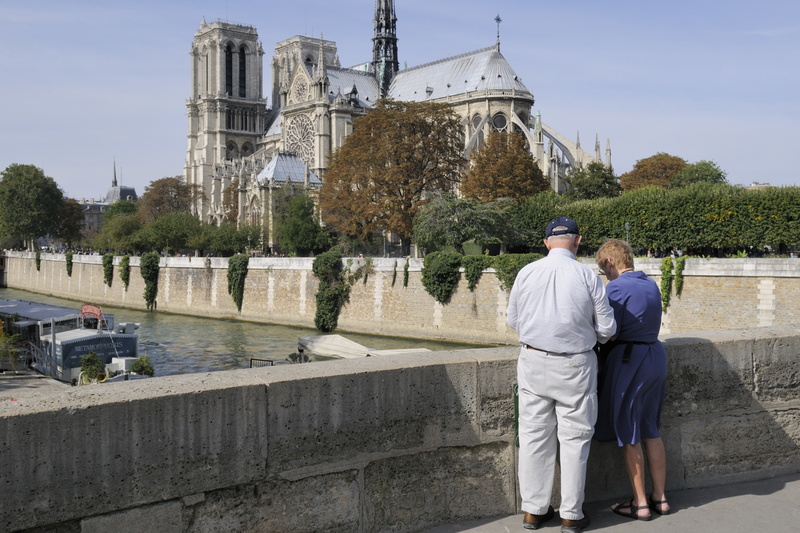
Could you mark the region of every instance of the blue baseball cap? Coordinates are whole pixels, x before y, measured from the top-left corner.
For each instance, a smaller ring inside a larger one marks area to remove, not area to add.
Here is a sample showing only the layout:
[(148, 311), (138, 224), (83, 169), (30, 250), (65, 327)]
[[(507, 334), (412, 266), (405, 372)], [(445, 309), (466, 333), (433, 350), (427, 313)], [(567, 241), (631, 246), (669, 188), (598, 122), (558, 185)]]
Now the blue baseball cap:
[(545, 238), (558, 235), (569, 234), (579, 235), (579, 229), (577, 223), (572, 219), (565, 217), (558, 217), (549, 223), (546, 229), (546, 233)]

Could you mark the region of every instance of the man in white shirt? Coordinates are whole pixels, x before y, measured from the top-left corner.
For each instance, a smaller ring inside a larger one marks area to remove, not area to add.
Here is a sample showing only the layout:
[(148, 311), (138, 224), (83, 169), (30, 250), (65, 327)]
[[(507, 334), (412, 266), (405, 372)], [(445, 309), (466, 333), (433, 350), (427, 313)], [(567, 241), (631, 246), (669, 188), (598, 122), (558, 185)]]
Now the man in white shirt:
[(590, 523), (582, 509), (588, 456), (597, 416), (597, 360), (593, 348), (597, 342), (604, 343), (616, 333), (616, 323), (602, 281), (590, 268), (575, 259), (581, 239), (577, 222), (560, 216), (547, 226), (544, 242), (549, 255), (520, 269), (509, 296), (507, 323), (518, 332), (521, 345), (518, 370), (520, 451), (519, 456), (519, 478), (525, 529), (538, 529), (554, 516), (554, 508), (550, 505), (557, 448), (560, 443), (561, 491), (560, 515), (563, 533), (578, 533)]

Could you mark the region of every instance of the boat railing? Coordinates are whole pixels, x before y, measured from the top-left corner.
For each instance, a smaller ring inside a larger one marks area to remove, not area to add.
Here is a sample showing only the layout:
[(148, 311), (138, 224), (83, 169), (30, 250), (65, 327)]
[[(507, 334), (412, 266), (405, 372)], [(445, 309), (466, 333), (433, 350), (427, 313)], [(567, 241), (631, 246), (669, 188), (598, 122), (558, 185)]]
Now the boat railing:
[(270, 366), (274, 366), (275, 362), (273, 359), (264, 359), (250, 358), (250, 368), (257, 368)]
[(39, 345), (31, 341), (25, 341), (23, 344), (23, 351), (26, 355), (26, 360), (31, 361), (30, 366), (36, 369), (40, 372), (46, 375), (55, 376), (57, 372), (55, 362), (46, 349)]

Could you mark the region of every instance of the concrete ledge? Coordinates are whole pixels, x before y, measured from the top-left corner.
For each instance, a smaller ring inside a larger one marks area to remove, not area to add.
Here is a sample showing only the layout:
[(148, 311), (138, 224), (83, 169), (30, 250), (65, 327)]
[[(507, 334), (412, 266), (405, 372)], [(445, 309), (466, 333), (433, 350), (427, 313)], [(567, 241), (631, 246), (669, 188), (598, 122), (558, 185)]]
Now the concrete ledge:
[[(12, 531), (57, 525), (83, 532), (105, 531), (108, 525), (158, 523), (164, 531), (336, 531), (419, 531), (445, 523), (518, 513), (513, 395), (518, 347), (508, 347), (371, 358), (166, 377), (108, 385), (14, 393), (0, 396), (0, 456), (6, 466), (0, 471), (0, 530)], [(800, 471), (800, 388), (797, 384), (800, 329), (793, 326), (662, 337), (668, 350), (670, 375), (663, 434), (668, 452), (668, 487), (693, 488)], [(627, 494), (629, 490), (617, 447), (594, 443), (586, 495), (589, 501)]]

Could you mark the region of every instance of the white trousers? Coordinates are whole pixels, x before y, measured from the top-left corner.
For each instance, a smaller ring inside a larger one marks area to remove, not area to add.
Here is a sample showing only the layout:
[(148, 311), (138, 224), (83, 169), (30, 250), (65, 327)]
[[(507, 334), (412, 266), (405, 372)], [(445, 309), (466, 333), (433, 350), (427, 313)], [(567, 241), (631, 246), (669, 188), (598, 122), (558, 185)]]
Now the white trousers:
[(597, 416), (597, 359), (593, 351), (580, 354), (566, 355), (551, 354), (522, 346), (518, 364), (519, 420), (519, 479), (523, 511), (534, 514), (545, 514), (551, 502), (557, 448), (560, 443), (561, 492), (560, 517), (577, 521), (584, 516), (582, 508), (584, 498), (586, 471), (591, 441)]

